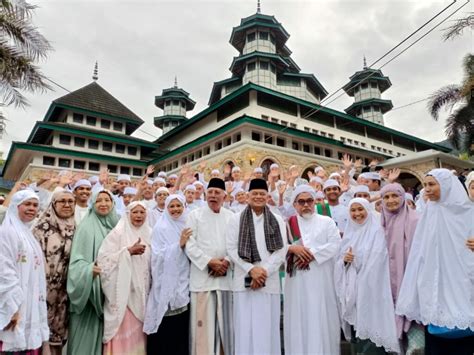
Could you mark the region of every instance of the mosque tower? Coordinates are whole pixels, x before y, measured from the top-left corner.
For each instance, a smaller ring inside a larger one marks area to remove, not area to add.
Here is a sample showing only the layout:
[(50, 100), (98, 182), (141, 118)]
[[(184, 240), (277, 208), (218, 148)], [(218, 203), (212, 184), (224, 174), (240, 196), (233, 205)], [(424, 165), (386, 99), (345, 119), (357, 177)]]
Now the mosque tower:
[(381, 94), (387, 90), (392, 85), (390, 79), (379, 70), (367, 67), (365, 56), (363, 70), (357, 72), (350, 77), (350, 81), (342, 88), (349, 96), (354, 97), (354, 103), (345, 110), (346, 113), (384, 126), (383, 115), (394, 107), (391, 100), (386, 100), (381, 98)]
[(196, 102), (189, 98), (189, 93), (178, 87), (177, 80), (175, 77), (175, 82), (173, 88), (164, 89), (161, 95), (155, 97), (155, 106), (163, 110), (163, 116), (155, 117), (154, 120), (154, 125), (163, 130), (163, 134), (164, 134), (173, 129), (185, 121), (186, 121), (186, 112), (191, 110), (195, 107)]

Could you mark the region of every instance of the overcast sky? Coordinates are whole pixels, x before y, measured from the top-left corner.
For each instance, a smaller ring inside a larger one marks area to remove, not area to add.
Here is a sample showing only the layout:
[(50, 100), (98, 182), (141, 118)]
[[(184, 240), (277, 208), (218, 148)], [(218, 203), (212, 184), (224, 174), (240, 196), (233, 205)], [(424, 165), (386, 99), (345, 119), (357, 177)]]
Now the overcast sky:
[[(154, 96), (160, 94), (162, 89), (172, 86), (176, 74), (179, 86), (188, 91), (198, 104), (188, 118), (206, 108), (213, 82), (230, 77), (229, 67), (233, 57), (239, 53), (228, 43), (232, 28), (240, 23), (240, 19), (256, 12), (256, 0), (120, 1), (60, 1), (42, 0), (32, 19), (55, 49), (40, 65), (45, 75), (72, 91), (90, 83), (95, 61), (99, 62), (99, 83), (146, 122), (135, 135), (150, 140), (157, 138), (162, 132), (153, 126), (153, 117), (162, 115), (162, 111), (154, 106)], [(339, 89), (354, 72), (362, 68), (364, 53), (369, 64), (375, 60), (452, 1), (414, 0), (410, 1), (392, 0), (314, 0), (310, 1), (286, 0), (262, 0), (262, 13), (275, 16), (291, 35), (287, 45), (293, 52), (292, 57), (305, 73), (313, 73), (330, 94)], [(390, 78), (393, 86), (383, 94), (383, 98), (392, 100), (395, 108), (425, 98), (439, 88), (462, 80), (461, 62), (464, 55), (473, 51), (473, 36), (468, 32), (454, 41), (443, 42), (441, 29), (437, 29), (381, 70)], [(7, 132), (0, 143), (0, 151), (7, 152), (12, 141), (25, 141), (36, 121), (43, 119), (51, 101), (67, 93), (55, 86), (53, 91), (43, 94), (27, 95), (31, 105), (24, 110), (11, 107), (4, 109), (7, 119)], [(432, 141), (444, 140), (445, 114), (439, 122), (433, 122), (426, 109), (426, 101), (385, 114), (386, 126)], [(345, 95), (328, 106), (341, 110), (349, 106), (353, 100)], [(467, 11), (473, 11), (474, 0), (452, 18), (465, 16)], [(447, 15), (465, 1), (459, 1), (443, 15)], [(439, 27), (446, 28), (447, 22)]]

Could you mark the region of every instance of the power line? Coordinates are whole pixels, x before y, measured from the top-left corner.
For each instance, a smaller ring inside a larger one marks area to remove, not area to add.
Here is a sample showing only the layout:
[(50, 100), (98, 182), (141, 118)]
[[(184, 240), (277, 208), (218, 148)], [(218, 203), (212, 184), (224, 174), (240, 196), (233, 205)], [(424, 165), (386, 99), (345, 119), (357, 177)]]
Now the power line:
[(404, 105), (393, 108), (391, 111), (392, 112), (396, 110), (397, 110), (419, 103), (429, 100), (429, 97), (422, 99), (412, 102), (409, 103)]

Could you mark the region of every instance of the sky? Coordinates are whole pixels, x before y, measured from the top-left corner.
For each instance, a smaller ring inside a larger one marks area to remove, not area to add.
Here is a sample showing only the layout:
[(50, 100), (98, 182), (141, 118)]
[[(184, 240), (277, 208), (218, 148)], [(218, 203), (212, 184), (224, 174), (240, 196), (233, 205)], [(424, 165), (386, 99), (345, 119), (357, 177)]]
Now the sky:
[[(35, 10), (33, 21), (40, 31), (51, 43), (54, 49), (45, 61), (38, 63), (44, 74), (72, 92), (90, 83), (95, 62), (99, 62), (99, 78), (98, 83), (145, 121), (134, 136), (150, 140), (158, 138), (162, 132), (153, 125), (153, 117), (162, 115), (162, 111), (154, 106), (154, 97), (161, 94), (162, 89), (172, 87), (176, 75), (180, 86), (198, 103), (188, 118), (206, 108), (213, 83), (230, 77), (229, 65), (238, 53), (229, 43), (232, 28), (239, 25), (240, 19), (256, 13), (257, 0), (167, 0), (132, 1), (102, 0), (80, 1), (44, 0), (36, 2), (29, 0), (40, 7)], [(330, 94), (348, 82), (350, 76), (362, 68), (364, 54), (369, 65), (450, 3), (453, 0), (305, 0), (261, 0), (262, 13), (275, 16), (290, 34), (287, 45), (293, 52), (292, 57), (304, 73), (313, 73)], [(448, 113), (443, 113), (438, 122), (433, 121), (426, 108), (426, 101), (397, 109), (402, 106), (426, 98), (440, 87), (462, 82), (462, 58), (473, 49), (473, 33), (468, 32), (452, 41), (442, 41), (442, 29), (451, 24), (447, 21), (381, 70), (389, 77), (393, 86), (383, 94), (383, 98), (392, 100), (395, 109), (384, 116), (387, 126), (430, 141), (445, 140), (444, 125)], [(12, 141), (25, 141), (35, 122), (43, 119), (52, 101), (68, 93), (53, 85), (54, 90), (41, 94), (26, 94), (30, 104), (26, 109), (10, 107), (3, 108), (7, 120), (6, 132), (0, 142), (0, 152), (6, 155)], [(349, 107), (354, 100), (345, 94), (327, 106), (340, 110)], [(474, 10), (473, 0), (450, 19), (459, 18)], [(465, 1), (460, 0), (431, 24), (435, 25)], [(378, 69), (385, 60), (373, 67)], [(422, 31), (415, 39), (427, 31)]]

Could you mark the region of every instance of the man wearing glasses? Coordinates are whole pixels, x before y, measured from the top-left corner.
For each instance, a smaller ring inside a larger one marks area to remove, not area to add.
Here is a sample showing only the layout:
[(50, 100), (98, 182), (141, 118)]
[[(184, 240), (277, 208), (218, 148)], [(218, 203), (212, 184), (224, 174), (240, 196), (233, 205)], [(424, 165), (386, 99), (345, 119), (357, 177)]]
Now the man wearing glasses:
[(287, 256), (287, 276), (285, 281), (284, 300), (284, 341), (286, 354), (339, 354), (340, 332), (340, 325), (334, 283), (334, 264), (341, 240), (338, 229), (334, 221), (329, 217), (315, 213), (315, 203), (316, 193), (313, 188), (308, 185), (300, 185), (293, 192), (291, 199), (297, 214), (288, 219), (289, 240), (290, 244)]

